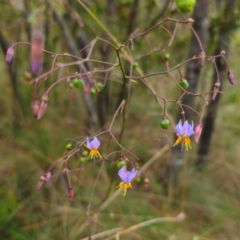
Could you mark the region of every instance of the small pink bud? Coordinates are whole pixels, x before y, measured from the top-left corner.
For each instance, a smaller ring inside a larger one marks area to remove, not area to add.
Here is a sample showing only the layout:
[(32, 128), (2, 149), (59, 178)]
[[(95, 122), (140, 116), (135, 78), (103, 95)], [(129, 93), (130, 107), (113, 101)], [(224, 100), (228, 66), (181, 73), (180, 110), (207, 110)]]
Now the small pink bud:
[(212, 96), (212, 100), (215, 100), (216, 97), (218, 92), (221, 85), (219, 81), (217, 81), (214, 86), (213, 95)]
[(43, 115), (47, 107), (48, 102), (49, 98), (48, 97), (48, 93), (45, 93), (42, 97), (42, 99), (39, 109), (37, 117), (37, 119), (40, 119)]
[(45, 175), (45, 182), (47, 183), (51, 178), (51, 172), (47, 172)]
[(34, 100), (32, 102), (32, 111), (34, 118), (36, 118), (37, 119), (40, 106), (40, 102), (41, 103), (39, 99), (38, 98), (34, 98)]
[(202, 67), (204, 66), (205, 58), (206, 54), (205, 56), (205, 52), (202, 48), (201, 50), (200, 48), (198, 58), (198, 63), (199, 67), (203, 68)]
[(68, 191), (68, 200), (71, 202), (72, 201), (74, 196), (74, 192), (72, 188), (69, 188)]
[(229, 82), (233, 85), (234, 83), (234, 76), (232, 72), (228, 71), (227, 75), (228, 77)]
[(10, 63), (13, 57), (14, 53), (15, 52), (13, 47), (9, 47), (6, 54), (6, 62), (9, 63)]
[(45, 182), (40, 179), (37, 185), (36, 191), (37, 190), (38, 192), (41, 188), (43, 186), (41, 185)]
[(43, 51), (42, 53), (43, 41), (43, 37), (41, 33), (42, 32), (36, 32), (33, 37), (32, 41), (31, 58), (31, 69), (33, 73), (35, 73), (41, 71), (42, 67), (42, 59)]
[(200, 123), (196, 126), (194, 134), (195, 142), (198, 143), (199, 141), (200, 135), (201, 137), (202, 129), (202, 124)]

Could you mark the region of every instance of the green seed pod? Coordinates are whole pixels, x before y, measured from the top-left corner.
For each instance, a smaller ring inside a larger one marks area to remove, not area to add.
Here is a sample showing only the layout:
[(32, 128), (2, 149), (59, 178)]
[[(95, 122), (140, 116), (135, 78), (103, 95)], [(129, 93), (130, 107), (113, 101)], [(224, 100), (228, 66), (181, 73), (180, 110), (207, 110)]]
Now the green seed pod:
[(139, 62), (135, 62), (133, 65), (134, 68), (137, 68), (139, 66), (138, 63)]
[(93, 88), (91, 88), (90, 91), (90, 93), (92, 96), (96, 94), (96, 90)]
[(164, 129), (168, 129), (170, 124), (170, 121), (169, 120), (165, 118), (166, 119), (162, 119), (160, 123), (160, 126)]
[(125, 166), (126, 166), (126, 161), (122, 160), (124, 161), (119, 161), (117, 164), (118, 169), (120, 169)]
[(64, 147), (68, 150), (72, 150), (72, 146), (73, 147), (71, 143), (69, 143)]
[(86, 163), (86, 159), (83, 157), (82, 157), (78, 160), (83, 164), (85, 164)]
[(187, 13), (191, 11), (192, 11), (193, 8), (196, 3), (196, 0), (176, 0), (176, 3), (178, 7), (182, 12)]
[(102, 83), (98, 82), (97, 85), (99, 90), (102, 91), (104, 87), (104, 85)]
[(141, 178), (139, 177), (138, 177), (134, 180), (138, 183), (140, 183), (141, 182)]
[(166, 53), (164, 57), (165, 57), (165, 60), (169, 60), (170, 58), (170, 54), (168, 53)]
[(88, 157), (89, 156), (89, 152), (85, 150), (82, 152), (82, 156), (84, 157)]
[(182, 87), (185, 89), (187, 89), (189, 86), (189, 84), (187, 80), (186, 79), (182, 79), (179, 83), (181, 86)]
[(76, 78), (74, 79), (73, 80), (73, 86), (77, 88), (81, 88), (83, 85), (83, 81)]

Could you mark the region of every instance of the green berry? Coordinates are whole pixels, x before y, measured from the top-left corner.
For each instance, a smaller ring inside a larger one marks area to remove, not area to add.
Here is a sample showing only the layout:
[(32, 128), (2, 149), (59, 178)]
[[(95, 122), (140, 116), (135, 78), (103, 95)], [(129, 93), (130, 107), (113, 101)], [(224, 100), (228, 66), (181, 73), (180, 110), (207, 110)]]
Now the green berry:
[(89, 153), (88, 151), (84, 150), (82, 153), (83, 158), (84, 157), (88, 157)]
[(77, 88), (81, 88), (83, 85), (83, 81), (76, 78), (74, 79), (73, 80), (73, 86)]
[(170, 55), (171, 54), (167, 53), (165, 55), (165, 60), (169, 60), (170, 59)]
[(109, 216), (109, 218), (114, 219), (115, 216), (114, 213), (110, 213)]
[(96, 90), (93, 88), (91, 88), (90, 91), (90, 93), (92, 96), (96, 94)]
[(182, 12), (187, 13), (191, 11), (192, 11), (193, 8), (196, 3), (196, 0), (176, 0), (176, 3), (178, 7)]
[(133, 65), (133, 67), (137, 68), (138, 66), (138, 62), (135, 62)]
[(138, 177), (134, 180), (138, 183), (140, 183), (141, 182), (141, 178), (139, 177)]
[(99, 90), (102, 91), (104, 87), (104, 85), (102, 83), (98, 82), (97, 85)]
[(126, 161), (119, 161), (117, 164), (118, 169), (120, 169), (125, 166), (126, 166)]
[(71, 143), (69, 143), (64, 147), (68, 150), (72, 150), (72, 146), (73, 147)]
[(182, 88), (187, 89), (189, 87), (189, 83), (188, 82), (186, 79), (182, 79), (179, 83), (180, 84)]
[(164, 129), (168, 129), (170, 124), (170, 121), (167, 119), (162, 119), (160, 123), (160, 126)]
[(86, 159), (83, 157), (82, 157), (78, 160), (82, 163), (85, 164), (86, 163)]

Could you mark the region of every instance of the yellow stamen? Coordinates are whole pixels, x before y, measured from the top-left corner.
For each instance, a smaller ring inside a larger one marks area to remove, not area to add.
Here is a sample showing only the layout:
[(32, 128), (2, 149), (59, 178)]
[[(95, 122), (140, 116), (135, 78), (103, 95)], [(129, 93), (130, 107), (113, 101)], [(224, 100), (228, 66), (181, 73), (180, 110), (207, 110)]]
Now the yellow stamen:
[(95, 158), (99, 157), (102, 158), (102, 157), (100, 153), (97, 149), (93, 149), (95, 150), (90, 150), (90, 154), (89, 152), (90, 159), (97, 157)]
[(177, 145), (182, 141), (183, 137), (178, 137), (174, 145), (172, 146), (176, 146)]
[(124, 197), (126, 194), (126, 192), (128, 188), (132, 188), (132, 187), (131, 183), (120, 182), (120, 184), (116, 187), (119, 188), (119, 191), (123, 186), (124, 190)]
[(188, 146), (191, 150), (190, 139), (191, 138), (185, 138), (184, 140), (184, 144), (186, 148), (187, 152), (188, 150)]

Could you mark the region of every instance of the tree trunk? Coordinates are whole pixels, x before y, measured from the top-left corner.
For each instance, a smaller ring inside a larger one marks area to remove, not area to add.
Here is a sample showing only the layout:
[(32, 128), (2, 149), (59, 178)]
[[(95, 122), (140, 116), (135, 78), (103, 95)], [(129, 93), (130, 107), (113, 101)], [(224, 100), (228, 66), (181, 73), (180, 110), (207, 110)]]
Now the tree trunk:
[[(210, 102), (207, 114), (204, 120), (202, 135), (201, 135), (198, 153), (197, 167), (198, 165), (201, 169), (205, 165), (209, 151), (210, 147), (212, 133), (214, 129), (216, 117), (217, 117), (217, 112), (221, 96), (221, 94), (218, 94), (215, 100)], [(219, 40), (215, 51), (215, 55), (220, 53), (223, 49), (226, 53), (226, 58), (227, 58), (231, 35), (234, 29), (233, 26), (235, 25), (232, 23), (236, 22), (236, 14), (234, 14), (234, 9), (236, 8), (237, 2), (236, 0), (226, 0), (224, 11), (221, 19), (219, 25)], [(223, 91), (225, 79), (227, 78), (227, 74), (226, 63), (223, 58), (216, 58), (216, 64), (218, 69), (219, 75), (219, 79), (221, 83), (220, 91)], [(212, 83), (212, 89), (217, 79), (217, 75), (215, 70), (215, 72)]]

